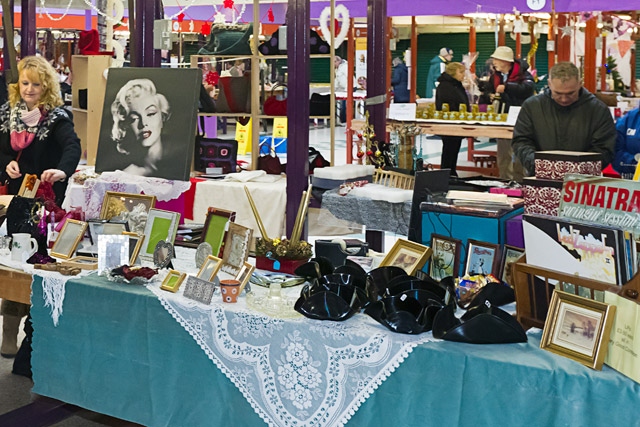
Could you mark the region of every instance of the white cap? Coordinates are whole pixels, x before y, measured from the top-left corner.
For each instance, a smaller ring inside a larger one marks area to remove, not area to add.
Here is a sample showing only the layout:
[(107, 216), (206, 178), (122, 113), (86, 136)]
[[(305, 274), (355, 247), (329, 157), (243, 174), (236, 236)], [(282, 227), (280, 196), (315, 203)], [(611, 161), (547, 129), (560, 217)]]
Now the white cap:
[(452, 50), (448, 48), (444, 47), (440, 49), (439, 56), (444, 56), (442, 57), (449, 55), (453, 56), (453, 50)]
[(494, 52), (491, 56), (491, 58), (499, 59), (508, 62), (514, 62), (514, 54), (512, 49), (507, 46), (498, 46)]

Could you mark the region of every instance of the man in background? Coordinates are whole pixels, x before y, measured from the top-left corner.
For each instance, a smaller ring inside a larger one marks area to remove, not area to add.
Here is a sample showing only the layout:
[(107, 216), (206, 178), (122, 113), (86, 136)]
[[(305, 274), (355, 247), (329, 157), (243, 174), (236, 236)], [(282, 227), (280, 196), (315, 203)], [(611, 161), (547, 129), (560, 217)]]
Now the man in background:
[(616, 131), (612, 116), (607, 106), (582, 86), (578, 68), (570, 62), (560, 62), (551, 68), (549, 72), (548, 88), (538, 95), (527, 99), (523, 104), (514, 128), (512, 145), (514, 152), (521, 161), (529, 176), (534, 173), (535, 151), (560, 150), (601, 153), (602, 157), (602, 167), (607, 166), (613, 160), (616, 137)]
[[(347, 92), (348, 70), (348, 65), (347, 61), (343, 59), (339, 56), (335, 56), (334, 59), (335, 76), (334, 81), (334, 90), (337, 92)], [(342, 124), (346, 123), (346, 100), (339, 100), (337, 104), (339, 110), (338, 115), (340, 123), (338, 124)]]
[(445, 47), (440, 49), (439, 54), (434, 57), (431, 61), (427, 79), (426, 88), (426, 98), (434, 98), (436, 85), (437, 80), (444, 71), (445, 65), (453, 59), (453, 50)]

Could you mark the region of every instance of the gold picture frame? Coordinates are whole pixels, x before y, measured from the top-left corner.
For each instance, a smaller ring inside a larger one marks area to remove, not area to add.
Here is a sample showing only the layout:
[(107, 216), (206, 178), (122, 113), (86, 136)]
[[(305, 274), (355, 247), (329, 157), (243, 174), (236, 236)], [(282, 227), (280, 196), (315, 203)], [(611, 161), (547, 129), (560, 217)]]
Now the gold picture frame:
[(176, 270), (170, 270), (165, 278), (162, 283), (160, 287), (163, 290), (175, 293), (179, 290), (180, 286), (186, 277), (186, 273), (182, 273)]
[(58, 258), (67, 259), (72, 257), (78, 245), (84, 236), (88, 225), (87, 222), (70, 219), (67, 219), (54, 243), (54, 244), (51, 250), (51, 255)]
[(408, 275), (413, 275), (425, 265), (432, 253), (432, 249), (427, 246), (403, 239), (398, 239), (394, 245), (381, 262), (380, 266), (397, 266), (404, 269)]
[(146, 236), (133, 232), (124, 231), (120, 234), (124, 235), (129, 236), (129, 265), (131, 266), (135, 265), (144, 241)]
[(222, 259), (212, 255), (209, 255), (205, 260), (196, 276), (197, 278), (211, 282), (215, 277), (219, 271), (222, 265)]
[(121, 218), (127, 220), (129, 224), (129, 231), (143, 234), (146, 223), (146, 218), (151, 208), (154, 208), (156, 201), (156, 197), (152, 195), (126, 193), (107, 191), (104, 197), (99, 218), (109, 220), (115, 217)]
[(555, 289), (552, 296), (540, 344), (540, 348), (574, 360), (594, 370), (601, 370), (609, 343), (609, 338), (615, 315), (616, 307), (611, 305), (564, 292)]
[(244, 262), (242, 267), (234, 278), (240, 282), (239, 294), (241, 293), (249, 281), (256, 267), (248, 262)]
[(20, 188), (17, 194), (22, 197), (32, 198), (36, 198), (37, 191), (41, 182), (36, 174), (25, 174)]

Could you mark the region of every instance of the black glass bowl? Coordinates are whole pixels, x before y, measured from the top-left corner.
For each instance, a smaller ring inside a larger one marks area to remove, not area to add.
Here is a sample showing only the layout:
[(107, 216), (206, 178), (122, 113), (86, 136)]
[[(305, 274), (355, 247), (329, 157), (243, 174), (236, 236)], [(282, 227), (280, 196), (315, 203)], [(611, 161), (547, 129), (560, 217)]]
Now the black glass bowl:
[(299, 298), (294, 305), (294, 309), (305, 316), (313, 319), (341, 321), (349, 318), (361, 310), (362, 306), (368, 301), (364, 290), (348, 284), (330, 283), (325, 283), (304, 286), (302, 290)]
[(365, 309), (365, 313), (389, 329), (394, 332), (409, 334), (418, 334), (425, 331), (425, 327), (423, 315), (423, 307), (419, 301), (411, 297), (401, 296), (393, 296), (381, 299), (371, 304)]
[(384, 266), (371, 270), (368, 274), (366, 280), (366, 287), (369, 294), (373, 301), (377, 300), (380, 295), (381, 297), (389, 283), (394, 279), (398, 277), (409, 277), (403, 268), (395, 266)]
[(352, 276), (352, 281), (353, 285), (366, 290), (366, 280), (367, 274), (362, 267), (354, 263), (349, 265), (345, 265), (338, 267), (334, 270), (334, 274), (348, 274)]

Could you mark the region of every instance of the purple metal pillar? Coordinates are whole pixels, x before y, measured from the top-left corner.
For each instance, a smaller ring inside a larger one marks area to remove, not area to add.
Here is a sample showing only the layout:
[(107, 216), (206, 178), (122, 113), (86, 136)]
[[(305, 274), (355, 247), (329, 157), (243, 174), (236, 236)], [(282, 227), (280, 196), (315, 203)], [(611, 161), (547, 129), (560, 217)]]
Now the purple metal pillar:
[(134, 41), (136, 54), (132, 66), (137, 67), (160, 67), (160, 60), (161, 54), (159, 50), (153, 49), (153, 29), (154, 19), (163, 19), (162, 4), (161, 0), (135, 0), (135, 34)]
[(367, 57), (367, 93), (366, 108), (370, 115), (370, 122), (374, 127), (374, 131), (378, 138), (384, 139), (384, 135), (386, 135), (386, 95), (387, 91), (386, 82), (386, 51), (388, 47), (388, 41), (386, 40), (387, 6), (387, 0), (368, 0), (368, 10), (367, 14), (368, 30)]
[(21, 14), (21, 34), (20, 57), (23, 57), (36, 54), (36, 0), (22, 0), (21, 7), (22, 7)]
[[(3, 59), (4, 69), (7, 70), (11, 68), (10, 60), (9, 55), (9, 49), (3, 49)], [(14, 0), (9, 1), (9, 10), (3, 12), (3, 14), (10, 14), (12, 24), (14, 21)], [(7, 46), (8, 44), (7, 40), (6, 31), (3, 31), (3, 46)], [(3, 25), (4, 28), (4, 22)]]
[(90, 30), (92, 27), (92, 11), (91, 9), (87, 9), (85, 12), (85, 30)]
[[(287, 236), (291, 236), (303, 191), (307, 190), (308, 184), (309, 111), (310, 45), (309, 46), (310, 0), (289, 0), (286, 19), (287, 29), (288, 79), (288, 130), (287, 161), (287, 191), (286, 224)], [(305, 226), (300, 237), (304, 241), (307, 237), (307, 229)]]

